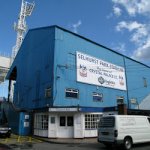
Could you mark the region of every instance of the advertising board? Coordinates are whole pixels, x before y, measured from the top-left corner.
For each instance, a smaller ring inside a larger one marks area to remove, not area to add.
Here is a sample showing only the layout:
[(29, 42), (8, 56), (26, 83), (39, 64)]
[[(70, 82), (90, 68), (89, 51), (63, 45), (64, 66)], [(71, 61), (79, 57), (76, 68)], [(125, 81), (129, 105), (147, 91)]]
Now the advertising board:
[(93, 57), (83, 53), (77, 51), (76, 54), (77, 72), (77, 81), (80, 82), (100, 86), (112, 88), (123, 90), (126, 90), (126, 84), (125, 69), (122, 67), (108, 62), (98, 58)]

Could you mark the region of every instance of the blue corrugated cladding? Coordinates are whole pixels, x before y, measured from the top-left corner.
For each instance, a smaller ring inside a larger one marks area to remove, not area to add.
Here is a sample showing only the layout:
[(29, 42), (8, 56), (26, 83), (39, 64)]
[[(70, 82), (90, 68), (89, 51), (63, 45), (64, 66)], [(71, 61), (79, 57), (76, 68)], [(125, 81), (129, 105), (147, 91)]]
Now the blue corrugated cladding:
[[(141, 103), (143, 99), (144, 99), (148, 96), (150, 95), (150, 68), (142, 64), (136, 62), (130, 59), (126, 58), (125, 57), (126, 70), (127, 74), (128, 90), (128, 96), (129, 100), (131, 99), (135, 99), (137, 100), (137, 104), (136, 105), (129, 102), (129, 107), (132, 108), (138, 107), (137, 105)], [(144, 79), (146, 79), (147, 85), (148, 86), (144, 86)]]
[(22, 46), (17, 55), (14, 64), (13, 62), (13, 67), (17, 66), (17, 76), (15, 88), (14, 102), (18, 107), (30, 109), (35, 108), (40, 108), (46, 106), (47, 104), (52, 105), (52, 100), (51, 98), (47, 99), (45, 99), (45, 89), (53, 86), (53, 61), (54, 55), (53, 57), (54, 45), (54, 28), (42, 28), (38, 30), (33, 30), (29, 31), (22, 45)]
[[(30, 30), (27, 35), (17, 56), (11, 68), (10, 72), (16, 65), (17, 71), (17, 76), (15, 88), (15, 96), (14, 103), (19, 107), (30, 109), (41, 108), (48, 106), (47, 103), (51, 107), (56, 107), (58, 106), (63, 107), (67, 106), (68, 107), (74, 106), (81, 107), (110, 107), (118, 105), (116, 100), (118, 96), (123, 96), (125, 102), (128, 106), (132, 107), (129, 102), (131, 98), (136, 98), (141, 101), (149, 94), (150, 88), (149, 84), (150, 80), (149, 73), (150, 75), (150, 68), (144, 65), (124, 56), (88, 40), (67, 31), (56, 26), (51, 27), (43, 28), (38, 29)], [(103, 60), (111, 63), (125, 68), (126, 70), (127, 85), (128, 91), (121, 90), (93, 85), (77, 82), (76, 69), (76, 51), (78, 51)], [(79, 98), (77, 99), (65, 98), (65, 88), (73, 88), (79, 90)], [(103, 93), (103, 102), (94, 102), (92, 95), (93, 92)], [(45, 88), (52, 87), (53, 91), (53, 97), (45, 100)], [(143, 82), (143, 78), (147, 78), (148, 86), (144, 88)]]
[[(78, 51), (106, 61), (120, 66), (124, 67), (124, 59), (122, 56), (90, 42), (89, 41), (67, 32), (61, 30), (57, 28), (56, 27), (55, 42), (55, 50), (54, 69), (54, 73), (57, 78), (54, 82), (54, 93), (55, 97), (54, 102), (54, 106), (72, 106), (101, 107), (112, 106), (116, 106), (116, 100), (117, 96), (123, 96), (125, 99), (125, 103), (127, 103), (127, 93), (128, 92), (115, 89), (100, 87), (93, 85), (77, 82), (76, 69), (76, 51)], [(78, 99), (74, 99), (66, 98), (65, 95), (65, 89), (67, 88), (71, 88), (78, 89), (79, 91), (79, 97)], [(103, 93), (103, 102), (93, 102), (92, 93), (94, 92)], [(67, 67), (64, 66), (69, 66)]]

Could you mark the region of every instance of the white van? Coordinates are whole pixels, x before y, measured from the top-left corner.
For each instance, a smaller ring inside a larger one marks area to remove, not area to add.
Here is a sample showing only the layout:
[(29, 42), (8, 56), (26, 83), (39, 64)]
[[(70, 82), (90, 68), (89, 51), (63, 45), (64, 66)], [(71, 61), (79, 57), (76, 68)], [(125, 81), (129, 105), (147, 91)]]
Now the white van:
[(139, 143), (150, 142), (150, 118), (146, 116), (125, 115), (108, 115), (102, 117), (99, 122), (98, 133), (98, 142), (105, 144), (107, 146), (109, 146), (113, 144), (120, 145), (118, 144), (123, 144), (125, 149), (127, 150), (131, 149), (133, 143), (134, 144)]

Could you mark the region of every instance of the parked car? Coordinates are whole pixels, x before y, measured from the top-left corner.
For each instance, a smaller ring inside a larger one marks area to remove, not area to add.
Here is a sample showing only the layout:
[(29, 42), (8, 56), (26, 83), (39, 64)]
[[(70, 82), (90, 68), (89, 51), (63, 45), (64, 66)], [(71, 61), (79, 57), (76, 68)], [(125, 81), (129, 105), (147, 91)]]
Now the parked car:
[(11, 128), (6, 124), (0, 124), (0, 136), (10, 137), (11, 135)]
[(123, 145), (126, 150), (130, 150), (133, 144), (139, 143), (150, 142), (150, 118), (146, 116), (124, 115), (109, 115), (107, 116), (103, 116), (100, 120), (98, 130), (98, 142), (102, 143), (108, 147), (109, 147), (113, 144), (118, 145)]

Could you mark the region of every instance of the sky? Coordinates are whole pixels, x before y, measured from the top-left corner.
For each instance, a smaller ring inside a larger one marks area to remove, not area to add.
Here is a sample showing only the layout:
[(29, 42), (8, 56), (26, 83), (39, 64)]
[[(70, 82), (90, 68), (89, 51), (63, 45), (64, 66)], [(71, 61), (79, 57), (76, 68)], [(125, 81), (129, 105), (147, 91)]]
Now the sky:
[[(26, 17), (26, 22), (29, 30), (30, 29), (47, 26), (57, 25), (76, 33), (107, 47), (122, 54), (132, 58), (145, 64), (150, 65), (150, 14), (150, 0), (34, 0), (35, 6), (31, 16)], [(0, 39), (0, 54), (5, 55), (11, 55), (12, 48), (15, 44), (16, 40), (16, 33), (13, 28), (15, 21), (17, 23), (21, 5), (21, 0), (0, 0)], [(32, 4), (33, 0), (25, 0)]]

